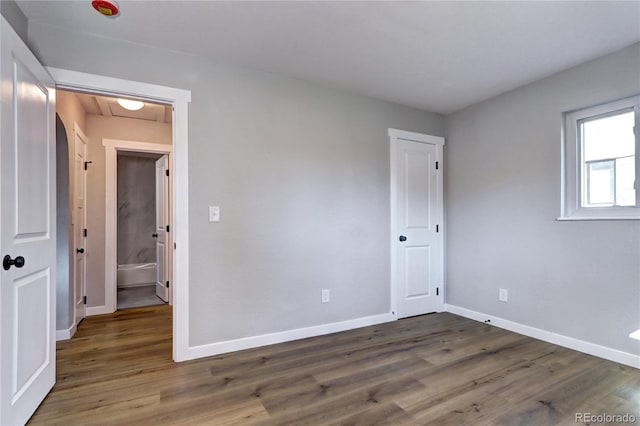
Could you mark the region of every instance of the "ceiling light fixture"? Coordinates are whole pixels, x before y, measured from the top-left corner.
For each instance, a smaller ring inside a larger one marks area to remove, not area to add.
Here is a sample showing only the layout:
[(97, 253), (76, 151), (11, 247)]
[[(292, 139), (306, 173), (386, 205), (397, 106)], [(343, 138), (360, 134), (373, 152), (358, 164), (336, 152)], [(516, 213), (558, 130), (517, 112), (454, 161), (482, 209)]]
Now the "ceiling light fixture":
[(131, 111), (135, 111), (139, 110), (144, 107), (144, 102), (140, 101), (126, 99), (118, 98), (117, 103), (124, 108)]
[(110, 17), (114, 17), (119, 15), (119, 8), (118, 4), (114, 1), (100, 0), (93, 0), (92, 3), (92, 7), (97, 11), (103, 15)]

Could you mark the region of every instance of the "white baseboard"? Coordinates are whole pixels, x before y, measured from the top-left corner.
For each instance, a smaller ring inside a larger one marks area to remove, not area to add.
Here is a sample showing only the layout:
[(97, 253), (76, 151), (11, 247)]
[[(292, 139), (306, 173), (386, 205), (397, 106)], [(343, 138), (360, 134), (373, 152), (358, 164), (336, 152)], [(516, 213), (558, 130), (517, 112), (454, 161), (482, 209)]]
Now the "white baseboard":
[(640, 356), (577, 339), (563, 335), (529, 326), (453, 305), (445, 304), (445, 311), (474, 320), (482, 322), (489, 320), (491, 325), (561, 346), (565, 347), (598, 357), (640, 369)]
[(99, 315), (113, 313), (114, 311), (105, 306), (97, 306), (95, 307), (87, 307), (85, 310), (85, 315), (88, 316)]
[(396, 316), (390, 313), (365, 317), (344, 321), (308, 327), (250, 337), (215, 343), (197, 346), (193, 346), (188, 348), (184, 361), (204, 357), (241, 350), (317, 336), (383, 323), (396, 320)]
[(57, 330), (56, 331), (56, 341), (67, 340), (71, 338), (75, 333), (77, 329), (76, 323), (74, 322), (69, 329)]

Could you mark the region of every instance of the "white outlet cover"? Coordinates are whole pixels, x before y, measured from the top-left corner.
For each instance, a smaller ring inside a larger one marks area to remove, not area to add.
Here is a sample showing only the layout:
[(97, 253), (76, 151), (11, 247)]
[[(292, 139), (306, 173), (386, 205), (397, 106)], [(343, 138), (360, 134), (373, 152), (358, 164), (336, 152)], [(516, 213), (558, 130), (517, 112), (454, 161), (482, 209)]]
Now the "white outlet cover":
[(499, 300), (503, 302), (507, 302), (508, 300), (508, 290), (506, 289), (499, 289)]
[(219, 222), (220, 220), (220, 207), (218, 206), (209, 206), (208, 212), (209, 218), (209, 222)]

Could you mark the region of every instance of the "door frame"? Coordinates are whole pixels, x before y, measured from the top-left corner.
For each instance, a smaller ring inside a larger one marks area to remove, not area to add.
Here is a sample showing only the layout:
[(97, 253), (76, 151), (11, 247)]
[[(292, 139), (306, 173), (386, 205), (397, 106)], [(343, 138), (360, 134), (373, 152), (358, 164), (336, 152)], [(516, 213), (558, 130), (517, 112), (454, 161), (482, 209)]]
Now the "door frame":
[[(118, 151), (127, 152), (138, 152), (168, 155), (169, 163), (169, 170), (173, 170), (173, 145), (110, 139), (105, 138), (101, 141), (105, 149), (105, 305), (101, 307), (89, 308), (92, 315), (115, 312), (117, 309), (117, 199), (117, 155)], [(169, 221), (170, 229), (174, 229), (173, 216), (174, 209), (169, 206)], [(167, 246), (171, 247), (174, 241), (173, 232), (168, 232)], [(169, 173), (169, 183), (170, 203), (173, 184), (173, 174)], [(171, 283), (175, 282), (173, 275), (173, 268), (169, 267), (169, 279)], [(173, 284), (171, 284), (169, 295), (169, 304), (172, 304)]]
[(57, 88), (103, 95), (132, 97), (150, 101), (168, 104), (173, 107), (173, 186), (172, 190), (173, 232), (174, 249), (172, 267), (174, 280), (173, 293), (173, 361), (182, 361), (190, 359), (189, 334), (189, 220), (188, 136), (188, 108), (191, 101), (191, 92), (187, 90), (91, 74), (55, 68), (46, 67), (56, 84)]
[[(398, 320), (398, 295), (399, 285), (396, 272), (397, 268), (397, 223), (398, 215), (396, 203), (397, 197), (397, 150), (399, 140), (404, 140), (435, 145), (438, 164), (440, 170), (444, 170), (443, 165), (443, 150), (446, 138), (390, 128), (388, 129), (390, 158), (390, 300), (391, 314)], [(437, 297), (437, 312), (444, 312), (444, 303), (446, 290), (444, 242), (445, 238), (444, 197), (443, 173), (436, 173), (437, 201), (437, 208), (442, 224), (441, 237), (438, 243), (441, 255), (439, 264), (442, 270), (442, 290)]]

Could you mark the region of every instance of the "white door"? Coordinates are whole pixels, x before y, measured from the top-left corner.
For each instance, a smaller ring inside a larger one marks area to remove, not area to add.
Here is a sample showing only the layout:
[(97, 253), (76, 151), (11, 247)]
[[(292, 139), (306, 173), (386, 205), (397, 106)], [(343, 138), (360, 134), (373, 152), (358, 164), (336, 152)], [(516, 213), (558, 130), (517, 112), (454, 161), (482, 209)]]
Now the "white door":
[(1, 204), (0, 243), (3, 266), (0, 271), (0, 425), (24, 424), (28, 420), (55, 382), (55, 322), (56, 266), (55, 154), (55, 93), (52, 79), (5, 20), (1, 17), (0, 75), (1, 79), (0, 134), (0, 198)]
[(157, 268), (156, 295), (166, 302), (169, 302), (169, 288), (170, 284), (169, 279), (169, 258), (170, 254), (169, 249), (169, 195), (168, 156), (164, 155), (156, 161), (156, 229), (154, 235), (156, 239), (156, 256)]
[(74, 123), (74, 180), (73, 191), (74, 209), (72, 217), (73, 222), (74, 244), (75, 257), (74, 261), (75, 271), (74, 297), (75, 303), (75, 322), (77, 326), (85, 316), (86, 297), (86, 278), (87, 274), (86, 269), (87, 262), (86, 261), (86, 242), (87, 234), (86, 223), (87, 219), (86, 214), (87, 162), (87, 138), (79, 127)]
[(442, 203), (441, 154), (444, 138), (390, 130), (392, 157), (392, 221), (393, 238), (392, 245), (392, 270), (397, 312), (397, 316), (401, 318), (438, 311), (443, 301), (442, 213), (443, 209)]

